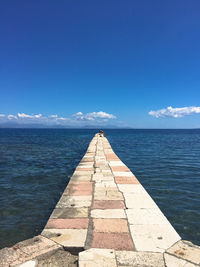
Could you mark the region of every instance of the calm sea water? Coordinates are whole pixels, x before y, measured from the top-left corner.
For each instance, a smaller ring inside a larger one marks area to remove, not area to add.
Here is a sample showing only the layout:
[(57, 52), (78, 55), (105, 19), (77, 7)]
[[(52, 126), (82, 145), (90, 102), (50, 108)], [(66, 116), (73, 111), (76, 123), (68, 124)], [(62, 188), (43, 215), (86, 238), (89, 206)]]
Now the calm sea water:
[[(78, 163), (84, 154), (91, 139), (97, 130), (39, 129), (0, 129), (0, 247), (10, 246), (17, 242), (31, 237), (40, 233), (44, 226), (67, 184), (69, 179)], [(134, 173), (156, 202), (183, 239), (190, 240), (200, 246), (200, 130), (105, 130), (106, 135), (114, 150), (120, 158)]]

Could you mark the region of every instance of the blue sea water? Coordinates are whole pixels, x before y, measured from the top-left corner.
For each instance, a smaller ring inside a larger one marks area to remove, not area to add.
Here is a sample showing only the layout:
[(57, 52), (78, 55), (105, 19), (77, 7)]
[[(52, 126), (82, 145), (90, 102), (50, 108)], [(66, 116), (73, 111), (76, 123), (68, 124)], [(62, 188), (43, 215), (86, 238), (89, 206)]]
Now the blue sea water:
[[(75, 168), (85, 152), (90, 141), (97, 130), (47, 129), (0, 129), (0, 247), (11, 246), (17, 242), (31, 237), (40, 233), (44, 226), (67, 184)], [(189, 240), (200, 246), (200, 134), (200, 130), (123, 130), (105, 130), (108, 139), (113, 149), (123, 162), (130, 168), (164, 213), (183, 239)]]

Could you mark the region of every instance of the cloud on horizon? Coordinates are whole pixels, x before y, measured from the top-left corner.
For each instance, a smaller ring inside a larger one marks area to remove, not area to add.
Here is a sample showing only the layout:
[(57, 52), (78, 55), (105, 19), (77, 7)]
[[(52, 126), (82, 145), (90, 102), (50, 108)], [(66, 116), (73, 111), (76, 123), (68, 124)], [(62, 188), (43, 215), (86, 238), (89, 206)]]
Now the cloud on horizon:
[(114, 119), (117, 117), (111, 114), (109, 114), (105, 112), (99, 111), (100, 112), (95, 112), (83, 114), (82, 112), (79, 112), (73, 115), (73, 118), (74, 116), (77, 120), (88, 121), (95, 121), (97, 119), (103, 119), (104, 121), (110, 119)]
[(170, 106), (169, 107), (155, 111), (151, 110), (148, 114), (154, 117), (159, 118), (169, 117), (178, 118), (194, 114), (200, 114), (200, 107), (195, 107), (195, 106), (179, 108), (174, 108)]
[(70, 127), (74, 126), (76, 127), (88, 125), (102, 125), (112, 119), (116, 119), (116, 115), (115, 117), (114, 115), (101, 111), (97, 112), (93, 112), (84, 114), (82, 112), (78, 112), (69, 117), (60, 117), (56, 114), (45, 116), (41, 114), (33, 114), (17, 113), (17, 115), (10, 114), (8, 115), (4, 114), (0, 114), (0, 123), (8, 123), (13, 122), (21, 124), (40, 124), (48, 126), (63, 126)]

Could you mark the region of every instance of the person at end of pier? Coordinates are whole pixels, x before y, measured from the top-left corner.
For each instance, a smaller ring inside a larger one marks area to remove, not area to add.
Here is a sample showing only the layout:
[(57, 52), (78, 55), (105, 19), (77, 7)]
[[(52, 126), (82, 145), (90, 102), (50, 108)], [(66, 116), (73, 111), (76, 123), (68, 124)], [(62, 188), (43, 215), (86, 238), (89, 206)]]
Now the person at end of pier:
[(103, 136), (104, 138), (105, 134), (103, 130), (99, 130), (99, 133), (102, 138)]

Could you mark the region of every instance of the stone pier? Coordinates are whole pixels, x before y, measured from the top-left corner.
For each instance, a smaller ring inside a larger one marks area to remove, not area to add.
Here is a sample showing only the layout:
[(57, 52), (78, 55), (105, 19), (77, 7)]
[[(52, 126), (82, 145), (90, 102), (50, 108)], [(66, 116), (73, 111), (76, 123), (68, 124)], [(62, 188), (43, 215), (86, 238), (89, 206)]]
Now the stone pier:
[(12, 266), (36, 267), (41, 266), (52, 266), (107, 267), (150, 266), (155, 267), (179, 267), (183, 266), (187, 267), (200, 266), (200, 247), (194, 245), (190, 242), (181, 240), (181, 238), (147, 192), (127, 166), (123, 163), (113, 151), (107, 139), (100, 134), (96, 134), (92, 140), (86, 153), (74, 172), (66, 188), (51, 215), (45, 227), (40, 235), (31, 239), (21, 242), (10, 248), (5, 248), (0, 251), (0, 265), (5, 267)]

